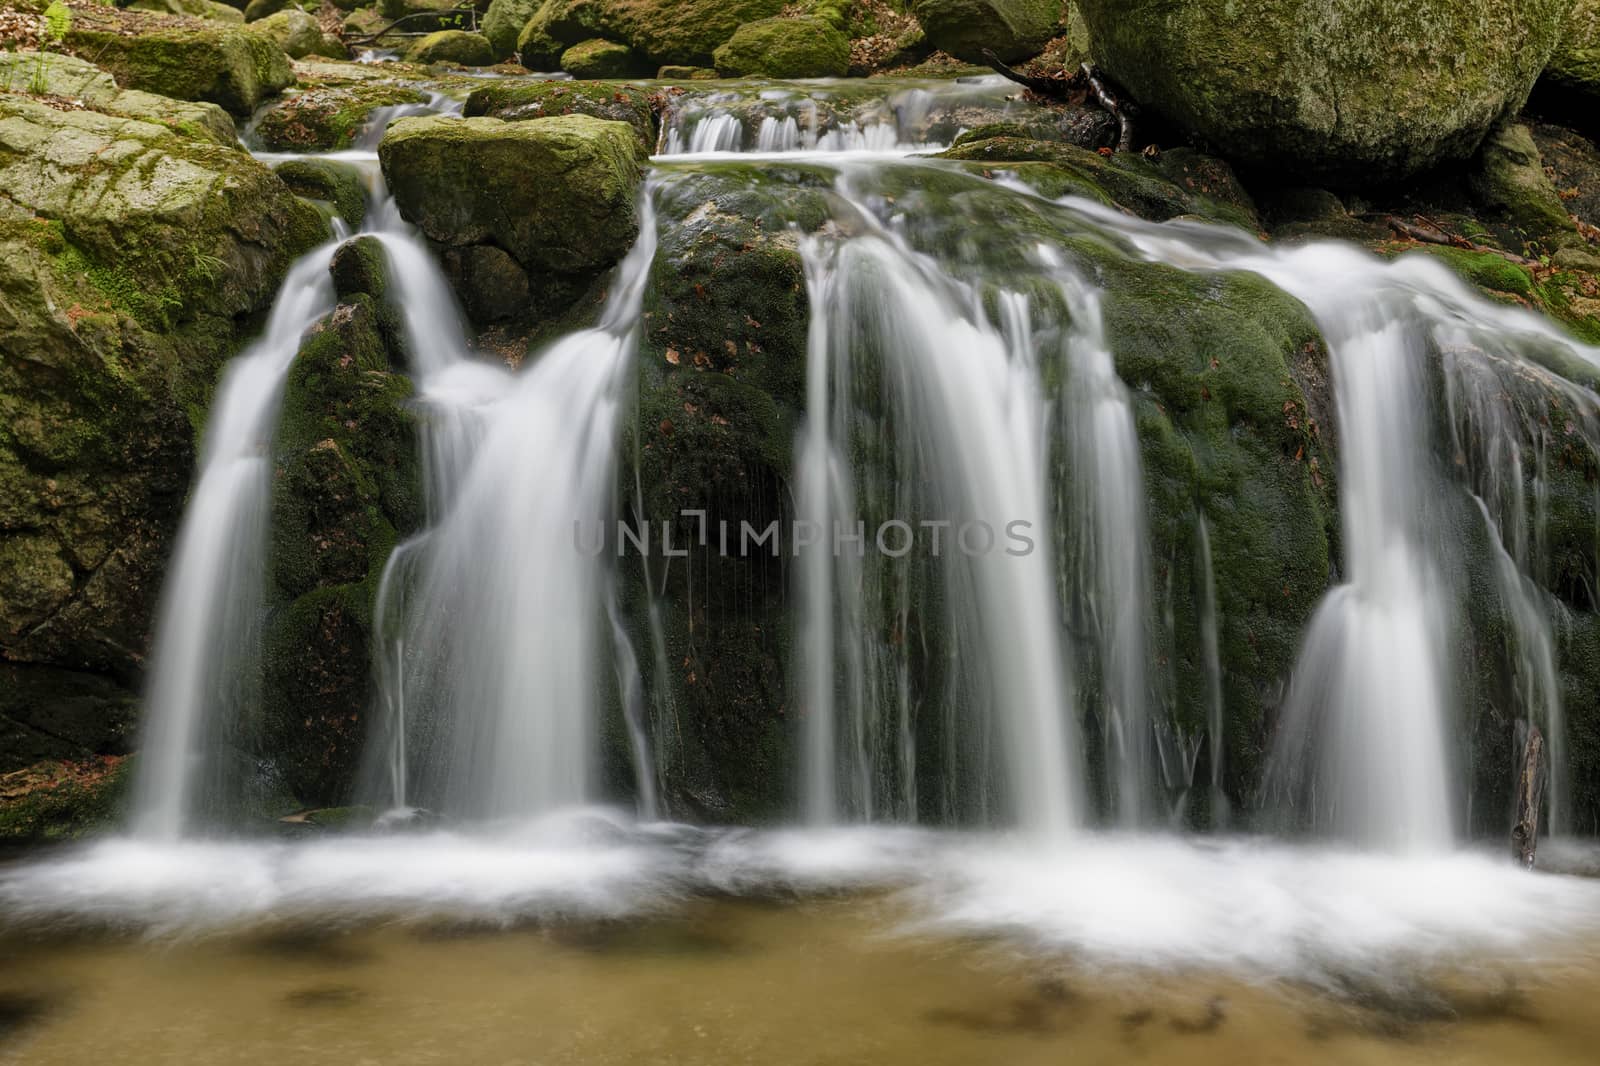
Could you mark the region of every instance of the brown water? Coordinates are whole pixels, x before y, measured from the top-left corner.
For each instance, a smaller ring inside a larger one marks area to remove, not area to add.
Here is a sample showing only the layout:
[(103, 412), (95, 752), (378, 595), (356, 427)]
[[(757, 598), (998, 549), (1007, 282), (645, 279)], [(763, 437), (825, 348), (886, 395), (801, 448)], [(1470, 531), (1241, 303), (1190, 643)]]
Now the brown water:
[(691, 903), (667, 920), (495, 930), (408, 925), (340, 929), (287, 927), (173, 942), (97, 938), (14, 938), (0, 944), (0, 1063), (516, 1064), (1017, 1064), (1460, 1064), (1586, 1064), (1600, 1060), (1600, 951), (1575, 953), (1597, 962), (1554, 970), (1504, 964), (1410, 979), (1401, 990), (1354, 982), (1336, 992), (1281, 981), (1253, 985), (1203, 972), (1143, 974), (1129, 970), (1090, 973), (1061, 958), (1027, 957), (994, 942), (920, 938), (889, 933), (899, 917), (883, 898), (776, 905), (710, 900)]

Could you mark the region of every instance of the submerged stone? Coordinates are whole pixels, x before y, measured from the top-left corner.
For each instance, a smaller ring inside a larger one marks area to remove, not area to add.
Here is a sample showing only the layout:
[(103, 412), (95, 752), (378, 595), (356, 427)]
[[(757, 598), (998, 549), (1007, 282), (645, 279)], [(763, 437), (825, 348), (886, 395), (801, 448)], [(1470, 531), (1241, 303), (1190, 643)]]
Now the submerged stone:
[(1336, 0), (1315, 4), (1286, 0), (1250, 5), (1218, 0), (1079, 0), (1096, 61), (1141, 104), (1240, 162), (1343, 187), (1397, 181), (1442, 162), (1468, 159), (1497, 120), (1519, 111), (1559, 39), (1571, 0), (1420, 0), (1405, 4)]

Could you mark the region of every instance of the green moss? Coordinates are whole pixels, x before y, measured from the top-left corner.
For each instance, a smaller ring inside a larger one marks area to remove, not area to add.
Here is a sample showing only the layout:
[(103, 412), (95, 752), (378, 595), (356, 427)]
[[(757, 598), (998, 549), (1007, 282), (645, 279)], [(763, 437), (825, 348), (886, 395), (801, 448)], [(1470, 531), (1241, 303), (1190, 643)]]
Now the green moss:
[(728, 76), (760, 75), (781, 78), (843, 77), (849, 70), (849, 40), (842, 30), (822, 19), (813, 17), (763, 19), (740, 26), (726, 42), (716, 49), (714, 60), (718, 73)]
[(558, 115), (581, 114), (603, 119), (628, 123), (638, 134), (641, 145), (648, 151), (654, 150), (657, 140), (657, 125), (652, 91), (640, 86), (617, 82), (583, 82), (548, 80), (529, 82), (495, 82), (474, 90), (467, 98), (464, 111), (468, 117), (485, 116), (508, 121), (521, 121)]
[(116, 31), (73, 27), (65, 41), (74, 52), (92, 57), (95, 63), (115, 75), (119, 84), (182, 100), (201, 100), (215, 103), (237, 115), (249, 115), (265, 98), (295, 82), (287, 56), (273, 40), (245, 29), (172, 27), (142, 29), (136, 36)]
[(365, 218), (366, 208), (366, 195), (360, 172), (353, 166), (335, 161), (334, 160), (290, 160), (278, 165), (274, 171), (296, 195), (331, 202), (342, 219), (354, 227), (359, 227)]
[(93, 773), (70, 773), (57, 782), (48, 782), (17, 797), (0, 800), (0, 844), (13, 845), (77, 839), (115, 825), (120, 818), (131, 780), (131, 760), (120, 760), (108, 769), (96, 769)]
[(646, 60), (627, 46), (599, 38), (592, 38), (567, 48), (560, 57), (561, 69), (580, 79), (621, 78), (648, 73), (650, 66)]
[(1064, 9), (1059, 0), (910, 0), (909, 9), (919, 19), (930, 45), (959, 59), (975, 63), (984, 63), (984, 50), (992, 50), (1004, 61), (1011, 62), (1037, 54), (1059, 31)]
[(486, 37), (481, 34), (457, 30), (440, 30), (423, 37), (407, 50), (406, 57), (407, 62), (423, 64), (440, 63), (450, 63), (466, 66), (488, 66), (495, 62), (494, 49)]
[(255, 127), (254, 136), (264, 148), (276, 151), (331, 150), (348, 147), (366, 127), (375, 109), (403, 104), (426, 102), (427, 95), (413, 88), (386, 82), (359, 82), (355, 84), (317, 88), (291, 96), (264, 114)]

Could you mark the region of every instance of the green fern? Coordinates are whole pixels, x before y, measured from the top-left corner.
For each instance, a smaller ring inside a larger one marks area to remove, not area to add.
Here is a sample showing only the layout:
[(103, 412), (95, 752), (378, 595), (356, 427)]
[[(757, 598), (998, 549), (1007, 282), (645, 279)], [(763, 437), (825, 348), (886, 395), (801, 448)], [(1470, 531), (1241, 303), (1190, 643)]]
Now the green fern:
[(58, 43), (63, 40), (71, 28), (72, 18), (71, 10), (60, 0), (54, 0), (44, 11), (46, 35), (51, 43)]

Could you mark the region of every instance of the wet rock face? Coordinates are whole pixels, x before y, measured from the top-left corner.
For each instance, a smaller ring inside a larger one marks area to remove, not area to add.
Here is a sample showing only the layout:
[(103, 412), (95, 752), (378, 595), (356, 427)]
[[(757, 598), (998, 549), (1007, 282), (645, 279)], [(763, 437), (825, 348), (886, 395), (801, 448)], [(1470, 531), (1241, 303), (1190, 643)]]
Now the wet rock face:
[[(268, 307), (287, 264), (327, 232), (318, 214), (248, 154), (215, 143), (212, 129), (181, 121), (168, 127), (94, 109), (126, 109), (130, 92), (117, 91), (106, 76), (62, 56), (51, 67), (80, 79), (86, 110), (60, 110), (16, 93), (0, 94), (0, 316), (0, 451), (0, 658), (8, 661), (4, 718), (28, 737), (28, 753), (60, 757), (110, 750), (126, 743), (127, 707), (138, 684), (164, 567), (190, 478), (208, 390), (254, 314)], [(161, 101), (178, 115), (198, 106)]]
[(1364, 0), (1273, 0), (1250, 4), (1212, 0), (1079, 0), (1095, 59), (1147, 109), (1199, 137), (1232, 160), (1341, 186), (1367, 185), (1403, 179), (1438, 163), (1469, 157), (1496, 121), (1519, 110), (1556, 46), (1573, 0), (1424, 0), (1403, 4)]
[(298, 802), (326, 806), (347, 799), (365, 738), (370, 689), (373, 608), (384, 563), (397, 542), (420, 525), (422, 506), (414, 417), (408, 407), (412, 383), (393, 369), (401, 359), (398, 324), (380, 297), (386, 288), (386, 260), (380, 243), (368, 236), (342, 246), (330, 267), (340, 299), (339, 307), (309, 334), (288, 376), (277, 446), (271, 521), (270, 566), (272, 604), (263, 634), (264, 705), (261, 749)]
[[(555, 313), (566, 307), (591, 280), (622, 258), (638, 233), (636, 198), (646, 156), (635, 129), (627, 124), (574, 114), (516, 122), (481, 117), (458, 119), (435, 117), (401, 119), (392, 126), (378, 150), (384, 173), (402, 213), (434, 241), (452, 250), (487, 244), (505, 252), (526, 275), (537, 313)], [(464, 301), (472, 292), (456, 278)]]
[(909, 8), (921, 23), (929, 44), (966, 62), (985, 63), (984, 50), (992, 50), (1001, 60), (1009, 62), (1035, 55), (1057, 34), (1066, 14), (1062, 0), (913, 0)]

